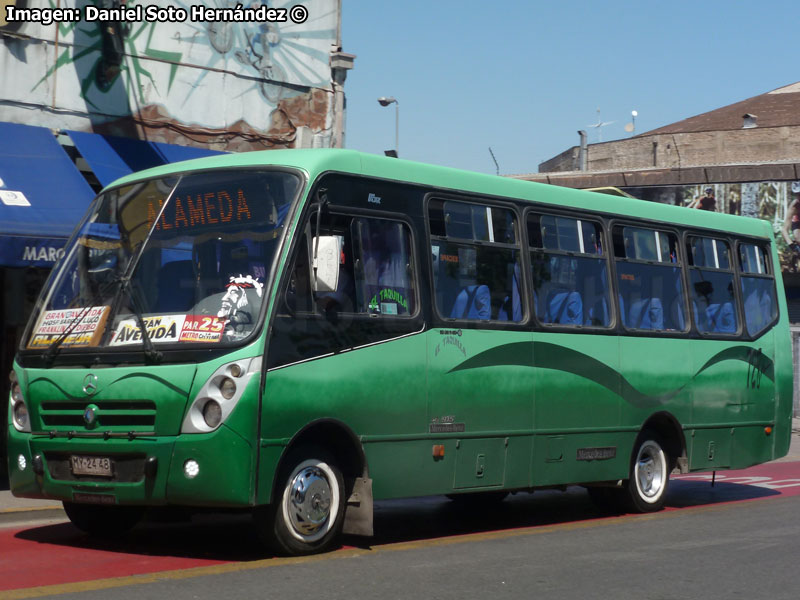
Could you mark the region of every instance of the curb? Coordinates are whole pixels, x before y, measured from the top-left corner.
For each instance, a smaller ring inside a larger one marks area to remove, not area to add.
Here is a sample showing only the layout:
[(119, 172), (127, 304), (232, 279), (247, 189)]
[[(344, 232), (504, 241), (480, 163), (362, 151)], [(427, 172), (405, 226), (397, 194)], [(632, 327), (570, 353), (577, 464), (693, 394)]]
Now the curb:
[(38, 507), (24, 507), (5, 509), (0, 510), (0, 527), (6, 527), (12, 525), (25, 523), (51, 521), (56, 520), (60, 521), (68, 519), (66, 514), (60, 505), (49, 505)]

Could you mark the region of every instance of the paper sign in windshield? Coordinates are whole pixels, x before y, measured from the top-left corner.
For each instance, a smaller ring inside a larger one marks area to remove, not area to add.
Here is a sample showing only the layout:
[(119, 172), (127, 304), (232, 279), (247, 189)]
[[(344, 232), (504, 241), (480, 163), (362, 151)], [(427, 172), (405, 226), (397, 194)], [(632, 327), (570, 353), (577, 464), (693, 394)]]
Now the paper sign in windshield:
[(109, 310), (108, 306), (90, 307), (46, 311), (40, 319), (28, 345), (28, 348), (38, 348), (49, 347), (52, 343), (66, 335), (61, 342), (61, 346), (81, 347), (96, 346), (102, 334)]
[(214, 316), (203, 316), (187, 315), (180, 336), (180, 342), (201, 342), (210, 343), (221, 342), (226, 323), (226, 319), (221, 318)]
[[(164, 316), (156, 316), (144, 317), (143, 321), (150, 341), (154, 343), (178, 343), (186, 315), (166, 315)], [(110, 345), (115, 346), (138, 344), (143, 344), (142, 331), (136, 318), (129, 318), (121, 321), (114, 333)]]

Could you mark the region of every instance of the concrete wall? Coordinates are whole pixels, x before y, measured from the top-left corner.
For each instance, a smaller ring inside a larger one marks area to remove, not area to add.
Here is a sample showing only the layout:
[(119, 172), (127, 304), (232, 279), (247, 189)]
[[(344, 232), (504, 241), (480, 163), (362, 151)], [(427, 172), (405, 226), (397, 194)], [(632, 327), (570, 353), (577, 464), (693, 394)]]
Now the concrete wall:
[[(780, 162), (800, 160), (800, 127), (793, 126), (692, 133), (651, 135), (588, 145), (588, 171), (600, 171), (655, 168), (681, 168), (696, 166)], [(539, 165), (539, 173), (578, 171), (577, 159), (578, 150), (576, 146)]]

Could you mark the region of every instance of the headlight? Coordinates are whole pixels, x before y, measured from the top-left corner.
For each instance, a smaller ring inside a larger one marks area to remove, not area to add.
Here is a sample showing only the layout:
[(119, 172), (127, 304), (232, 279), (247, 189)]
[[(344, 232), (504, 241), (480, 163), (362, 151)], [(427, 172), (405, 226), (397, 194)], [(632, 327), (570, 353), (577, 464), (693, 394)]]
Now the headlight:
[(202, 411), (203, 417), (206, 424), (213, 429), (220, 425), (222, 418), (222, 410), (220, 404), (213, 400), (208, 400), (205, 404)]
[(219, 387), (221, 393), (224, 398), (229, 400), (235, 395), (236, 389), (236, 385), (233, 380), (226, 376), (222, 381)]
[(30, 431), (29, 422), (29, 416), (27, 408), (24, 402), (20, 401), (14, 404), (13, 411), (13, 418), (15, 426), (19, 431)]
[(250, 359), (245, 359), (223, 365), (212, 374), (197, 394), (190, 406), (182, 424), (181, 433), (208, 433), (219, 427), (233, 410), (238, 402), (252, 375), (261, 373), (262, 359), (258, 357)]
[(11, 384), (10, 397), (10, 402), (12, 418), (12, 422), (16, 430), (23, 432), (31, 432), (30, 418), (21, 387), (16, 377), (16, 373), (13, 370), (10, 375)]

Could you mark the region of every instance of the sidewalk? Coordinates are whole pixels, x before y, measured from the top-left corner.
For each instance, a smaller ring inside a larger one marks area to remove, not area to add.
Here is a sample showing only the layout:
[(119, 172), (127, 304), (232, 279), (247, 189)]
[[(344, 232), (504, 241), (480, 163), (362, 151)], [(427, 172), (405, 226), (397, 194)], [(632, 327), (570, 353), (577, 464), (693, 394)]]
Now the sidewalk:
[[(67, 520), (60, 501), (48, 500), (36, 500), (14, 497), (7, 488), (6, 481), (0, 479), (0, 528), (6, 524), (45, 520)], [(793, 461), (800, 461), (800, 418), (793, 418), (792, 440), (788, 455), (778, 460), (782, 462)]]

